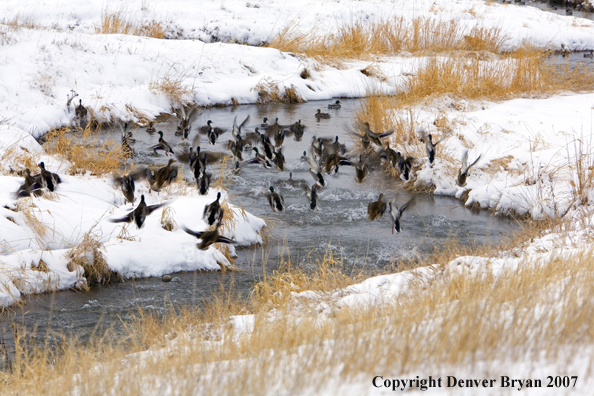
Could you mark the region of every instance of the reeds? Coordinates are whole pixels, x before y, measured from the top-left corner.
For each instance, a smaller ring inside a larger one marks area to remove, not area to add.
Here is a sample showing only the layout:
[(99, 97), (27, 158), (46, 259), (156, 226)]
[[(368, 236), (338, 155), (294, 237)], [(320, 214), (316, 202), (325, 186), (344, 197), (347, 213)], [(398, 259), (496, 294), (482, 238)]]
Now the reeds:
[(89, 173), (99, 176), (109, 174), (120, 168), (124, 161), (126, 154), (123, 149), (120, 141), (116, 141), (110, 140), (102, 142), (94, 134), (92, 123), (88, 123), (82, 132), (75, 132), (68, 127), (62, 128), (48, 132), (46, 136), (45, 150), (50, 154), (55, 155), (69, 161), (70, 165), (67, 171), (72, 175)]
[(484, 51), (499, 53), (508, 37), (498, 28), (488, 28), (477, 25), (465, 28), (458, 19), (445, 20), (425, 17), (419, 17), (409, 20), (402, 16), (391, 19), (365, 24), (358, 22), (340, 28), (335, 35), (321, 36), (314, 32), (304, 32), (300, 30), (297, 22), (290, 22), (268, 45), (281, 51), (301, 53), (321, 61), (330, 62), (351, 59), (366, 59), (379, 55), (388, 56), (406, 52), (418, 55), (454, 51)]
[(153, 20), (137, 20), (124, 9), (121, 9), (117, 11), (111, 11), (104, 9), (102, 13), (99, 27), (97, 29), (97, 34), (123, 34), (150, 37), (160, 39), (164, 39), (166, 30), (161, 21)]

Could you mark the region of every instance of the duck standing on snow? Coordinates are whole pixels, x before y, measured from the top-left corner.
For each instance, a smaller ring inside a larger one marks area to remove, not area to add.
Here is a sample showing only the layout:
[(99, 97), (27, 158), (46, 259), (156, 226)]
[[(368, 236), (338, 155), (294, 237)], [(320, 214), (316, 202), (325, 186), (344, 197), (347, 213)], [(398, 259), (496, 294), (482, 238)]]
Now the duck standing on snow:
[(474, 162), (469, 165), (467, 165), (468, 155), (468, 150), (465, 150), (465, 151), (462, 158), (462, 165), (460, 169), (459, 170), (456, 182), (458, 186), (462, 187), (466, 186), (466, 181), (469, 169), (479, 161), (481, 157), (481, 155), (478, 156)]
[(36, 175), (35, 177), (38, 182), (42, 188), (47, 188), (51, 192), (55, 191), (56, 185), (61, 183), (61, 178), (57, 174), (50, 172), (46, 170), (44, 162), (39, 162), (39, 166), (41, 170), (40, 174)]
[(165, 151), (165, 155), (168, 156), (168, 153), (174, 154), (174, 153), (170, 144), (163, 139), (163, 132), (161, 131), (157, 131), (160, 136), (158, 143), (155, 145), (150, 147), (149, 149), (154, 151), (154, 153), (158, 155), (157, 150), (161, 150)]
[(34, 195), (39, 196), (42, 194), (41, 185), (39, 184), (34, 176), (32, 176), (29, 168), (25, 168), (25, 181), (18, 189), (16, 194), (17, 198), (29, 196), (33, 193)]
[(270, 186), (269, 190), (271, 191), (266, 193), (266, 196), (273, 211), (274, 212), (278, 211), (281, 212), (285, 209), (284, 199), (282, 195), (274, 191), (274, 187)]
[(125, 222), (129, 223), (134, 221), (138, 228), (142, 228), (143, 225), (147, 216), (157, 209), (165, 205), (166, 203), (157, 204), (148, 206), (146, 205), (144, 195), (141, 195), (141, 201), (137, 207), (133, 211), (129, 212), (126, 216), (118, 219), (110, 219), (109, 221), (114, 223), (119, 222)]
[(338, 100), (336, 100), (334, 104), (328, 104), (328, 109), (340, 109), (341, 107), (341, 102)]
[(201, 231), (199, 232), (193, 231), (185, 227), (181, 227), (185, 232), (201, 240), (202, 241), (196, 245), (200, 250), (204, 250), (208, 249), (211, 245), (215, 243), (220, 243), (233, 244), (236, 242), (229, 238), (221, 236), (218, 231), (219, 225), (216, 225), (214, 230), (208, 231)]
[(386, 204), (387, 203), (383, 202), (384, 195), (385, 194), (381, 193), (377, 201), (370, 202), (368, 206), (368, 210), (367, 219), (371, 221), (375, 221), (380, 220), (386, 210)]
[(218, 227), (221, 223), (224, 215), (224, 211), (220, 204), (221, 192), (218, 192), (216, 200), (209, 204), (205, 206), (203, 214), (203, 219), (205, 219), (209, 225), (213, 225), (216, 221)]

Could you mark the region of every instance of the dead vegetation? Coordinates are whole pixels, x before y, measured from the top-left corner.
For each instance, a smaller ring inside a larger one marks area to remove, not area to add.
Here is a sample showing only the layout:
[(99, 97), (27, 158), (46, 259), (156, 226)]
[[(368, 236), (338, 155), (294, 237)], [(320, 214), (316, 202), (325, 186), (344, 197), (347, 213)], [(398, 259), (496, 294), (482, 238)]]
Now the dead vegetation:
[(374, 56), (383, 55), (387, 56), (405, 53), (420, 55), (460, 51), (486, 51), (498, 54), (507, 38), (501, 29), (477, 26), (462, 28), (458, 20), (441, 20), (433, 18), (419, 17), (410, 20), (404, 17), (396, 17), (392, 19), (373, 23), (357, 23), (341, 27), (336, 35), (321, 36), (313, 32), (302, 32), (296, 21), (288, 24), (268, 46), (287, 52), (300, 53), (324, 62), (333, 62), (349, 59), (358, 59), (367, 60)]
[(97, 29), (97, 34), (123, 34), (150, 37), (160, 39), (164, 39), (166, 30), (162, 22), (155, 20), (138, 20), (131, 14), (126, 11), (127, 10), (122, 8), (116, 11), (103, 10), (99, 27)]
[(269, 79), (264, 79), (257, 84), (253, 89), (257, 91), (258, 95), (258, 103), (300, 103), (305, 101), (299, 94), (296, 87), (293, 84), (289, 87), (284, 87), (284, 91), (283, 93), (279, 87), (278, 83)]
[(149, 90), (156, 94), (163, 93), (174, 103), (187, 103), (194, 91), (192, 87), (185, 85), (182, 77), (175, 77), (167, 76), (159, 80), (154, 80), (149, 83)]
[(83, 174), (89, 172), (93, 175), (99, 176), (109, 174), (116, 170), (119, 170), (124, 162), (126, 154), (123, 149), (120, 141), (113, 140), (101, 142), (98, 137), (94, 135), (93, 123), (88, 123), (83, 131), (74, 130), (69, 127), (64, 127), (47, 133), (44, 147), (48, 154), (56, 155), (69, 162), (68, 173), (72, 175)]
[(67, 266), (69, 271), (76, 271), (79, 267), (82, 268), (84, 275), (87, 281), (87, 285), (97, 283), (104, 284), (123, 279), (118, 274), (110, 269), (105, 258), (103, 245), (100, 241), (99, 234), (91, 229), (82, 236), (80, 243), (70, 250), (68, 254), (68, 262)]

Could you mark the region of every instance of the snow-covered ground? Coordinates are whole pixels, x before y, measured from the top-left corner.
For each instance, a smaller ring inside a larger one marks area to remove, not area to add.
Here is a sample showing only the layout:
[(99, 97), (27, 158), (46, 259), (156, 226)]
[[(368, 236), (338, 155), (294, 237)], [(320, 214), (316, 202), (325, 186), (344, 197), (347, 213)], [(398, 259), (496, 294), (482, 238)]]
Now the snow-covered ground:
[[(74, 90), (99, 120), (129, 120), (144, 123), (162, 113), (170, 113), (183, 102), (203, 105), (257, 102), (259, 85), (270, 84), (283, 91), (293, 86), (304, 100), (363, 96), (372, 86), (391, 93), (425, 60), (408, 54), (375, 61), (389, 80), (380, 82), (359, 72), (370, 62), (353, 61), (336, 68), (270, 48), (233, 44), (237, 42), (256, 44), (268, 42), (287, 25), (296, 21), (298, 30), (333, 34), (341, 26), (358, 22), (379, 21), (392, 16), (455, 19), (462, 25), (500, 27), (507, 36), (505, 50), (528, 43), (559, 49), (562, 43), (571, 50), (594, 49), (594, 25), (591, 21), (546, 13), (534, 8), (477, 1), (424, 0), (416, 1), (310, 1), (304, 0), (131, 2), (21, 1), (2, 1), (0, 8), (5, 23), (16, 20), (34, 25), (33, 29), (0, 25), (0, 143), (0, 305), (8, 306), (17, 302), (22, 294), (81, 286), (85, 281), (80, 268), (69, 266), (69, 254), (88, 232), (103, 244), (103, 253), (110, 268), (127, 277), (157, 276), (174, 271), (218, 268), (229, 263), (217, 249), (197, 250), (196, 239), (181, 231), (182, 224), (198, 231), (206, 226), (201, 218), (204, 205), (214, 200), (216, 189), (203, 197), (173, 188), (167, 193), (149, 194), (145, 185), (136, 194), (145, 193), (148, 204), (166, 201), (177, 227), (168, 232), (161, 226), (162, 208), (148, 218), (142, 230), (129, 225), (123, 234), (122, 225), (109, 222), (109, 218), (120, 217), (133, 208), (106, 177), (65, 175), (68, 163), (47, 155), (34, 139), (51, 129), (73, 123), (74, 109), (66, 106), (67, 95)], [(512, 211), (538, 218), (565, 216), (575, 221), (563, 234), (552, 233), (496, 258), (462, 257), (439, 269), (432, 267), (373, 278), (335, 293), (331, 307), (325, 300), (318, 309), (331, 318), (333, 309), (391, 302), (411, 287), (410, 279), (432, 281), (441, 273), (491, 271), (496, 274), (527, 261), (546, 260), (555, 254), (584, 251), (590, 240), (591, 212), (585, 207), (592, 193), (587, 189), (576, 194), (579, 160), (586, 174), (593, 163), (592, 123), (593, 93), (559, 95), (543, 99), (516, 99), (499, 103), (468, 103), (467, 107), (439, 105), (417, 109), (421, 126), (444, 139), (439, 145), (437, 162), (431, 167), (425, 162), (416, 175), (417, 186), (435, 185), (435, 193), (465, 198), (467, 203), (504, 213)], [(24, 179), (10, 172), (16, 162), (6, 153), (25, 150), (47, 164), (49, 170), (60, 174), (63, 181), (54, 195), (17, 200), (14, 194)], [(134, 20), (157, 20), (167, 27), (168, 40), (124, 35), (96, 35), (103, 10), (120, 11)], [(264, 221), (234, 207), (236, 226), (228, 235), (244, 246), (260, 242)], [(469, 149), (469, 160), (482, 156), (470, 173), (466, 188), (456, 186), (455, 179), (464, 149)], [(238, 332), (249, 332), (254, 319), (247, 316), (231, 319)], [(173, 98), (158, 88), (166, 80), (183, 88), (180, 96)], [(438, 113), (449, 121), (448, 133), (432, 124)], [(296, 300), (318, 298), (313, 292), (295, 296)], [(312, 77), (303, 80), (299, 73), (308, 67)]]

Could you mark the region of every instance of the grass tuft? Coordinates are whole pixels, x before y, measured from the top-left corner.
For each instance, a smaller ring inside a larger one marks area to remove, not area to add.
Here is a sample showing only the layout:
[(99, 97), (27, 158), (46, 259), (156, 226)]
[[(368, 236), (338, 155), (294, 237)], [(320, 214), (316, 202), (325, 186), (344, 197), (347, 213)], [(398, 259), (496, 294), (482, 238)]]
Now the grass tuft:
[(164, 26), (161, 22), (156, 20), (142, 21), (136, 21), (130, 14), (129, 16), (124, 8), (117, 11), (109, 11), (105, 8), (102, 12), (100, 24), (97, 30), (97, 34), (121, 34), (142, 36), (160, 39), (164, 39), (165, 37), (166, 30)]

